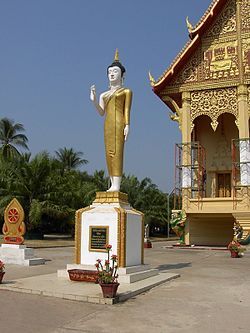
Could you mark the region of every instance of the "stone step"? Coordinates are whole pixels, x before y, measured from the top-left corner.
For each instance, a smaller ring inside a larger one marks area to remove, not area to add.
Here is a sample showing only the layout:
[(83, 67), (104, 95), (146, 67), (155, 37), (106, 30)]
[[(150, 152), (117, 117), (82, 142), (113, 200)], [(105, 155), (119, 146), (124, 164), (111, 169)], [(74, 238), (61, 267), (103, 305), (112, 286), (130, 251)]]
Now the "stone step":
[(27, 266), (32, 266), (45, 264), (45, 259), (41, 258), (30, 258), (32, 259), (27, 259), (23, 261), (25, 262), (24, 265)]
[(118, 274), (121, 275), (130, 274), (138, 272), (145, 271), (150, 269), (150, 265), (144, 264), (146, 265), (140, 265), (124, 267), (120, 267), (118, 270)]
[(118, 280), (118, 282), (123, 283), (133, 283), (139, 281), (155, 276), (159, 274), (159, 271), (156, 269), (148, 269), (148, 270), (136, 272), (128, 274), (123, 275), (119, 275)]

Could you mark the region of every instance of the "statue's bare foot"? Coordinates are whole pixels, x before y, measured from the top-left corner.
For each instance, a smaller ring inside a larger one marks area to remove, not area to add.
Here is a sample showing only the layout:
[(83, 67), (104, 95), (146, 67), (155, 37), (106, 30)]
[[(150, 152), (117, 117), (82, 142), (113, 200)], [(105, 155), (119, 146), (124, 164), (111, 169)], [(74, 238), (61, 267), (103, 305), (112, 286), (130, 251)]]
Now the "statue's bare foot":
[(115, 191), (113, 186), (111, 186), (107, 191), (107, 192), (111, 192)]

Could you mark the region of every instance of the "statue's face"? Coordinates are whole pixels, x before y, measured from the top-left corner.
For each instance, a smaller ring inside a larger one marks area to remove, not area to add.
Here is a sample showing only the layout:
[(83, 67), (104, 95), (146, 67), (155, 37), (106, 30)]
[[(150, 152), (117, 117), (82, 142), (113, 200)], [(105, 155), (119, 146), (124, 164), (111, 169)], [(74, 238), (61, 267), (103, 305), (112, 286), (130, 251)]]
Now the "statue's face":
[(110, 67), (108, 70), (108, 77), (110, 82), (113, 83), (120, 82), (121, 80), (121, 69), (117, 66), (113, 66), (115, 67)]

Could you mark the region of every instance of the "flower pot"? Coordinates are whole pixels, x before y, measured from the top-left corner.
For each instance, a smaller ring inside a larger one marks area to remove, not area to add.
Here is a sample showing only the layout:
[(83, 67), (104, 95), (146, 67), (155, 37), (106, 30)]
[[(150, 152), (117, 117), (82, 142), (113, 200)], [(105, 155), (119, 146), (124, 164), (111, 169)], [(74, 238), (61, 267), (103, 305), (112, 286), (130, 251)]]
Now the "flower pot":
[(107, 284), (103, 283), (99, 283), (102, 289), (103, 297), (106, 298), (112, 298), (116, 297), (117, 291), (119, 284), (120, 283), (115, 282), (113, 283)]
[(239, 258), (239, 253), (235, 251), (231, 251), (233, 250), (229, 251), (231, 252), (231, 257), (234, 258)]
[(3, 275), (4, 277), (5, 272), (0, 272), (0, 283), (2, 283)]
[(70, 269), (72, 270), (68, 270), (68, 272), (70, 280), (75, 281), (87, 282), (98, 283), (98, 272), (96, 271), (88, 270), (74, 269)]

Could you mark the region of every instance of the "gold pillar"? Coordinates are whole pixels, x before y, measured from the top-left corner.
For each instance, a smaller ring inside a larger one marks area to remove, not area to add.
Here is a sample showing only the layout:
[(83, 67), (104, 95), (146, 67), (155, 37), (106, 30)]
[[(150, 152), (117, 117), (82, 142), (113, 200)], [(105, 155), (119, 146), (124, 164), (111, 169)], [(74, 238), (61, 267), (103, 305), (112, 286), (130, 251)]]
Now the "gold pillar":
[(249, 138), (249, 124), (248, 105), (248, 93), (247, 86), (245, 85), (240, 85), (239, 84), (237, 94), (238, 92), (238, 110), (239, 114), (238, 118), (239, 132), (239, 139), (248, 138)]

